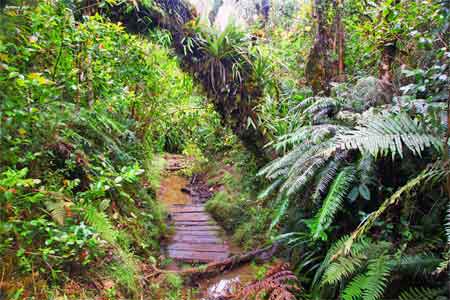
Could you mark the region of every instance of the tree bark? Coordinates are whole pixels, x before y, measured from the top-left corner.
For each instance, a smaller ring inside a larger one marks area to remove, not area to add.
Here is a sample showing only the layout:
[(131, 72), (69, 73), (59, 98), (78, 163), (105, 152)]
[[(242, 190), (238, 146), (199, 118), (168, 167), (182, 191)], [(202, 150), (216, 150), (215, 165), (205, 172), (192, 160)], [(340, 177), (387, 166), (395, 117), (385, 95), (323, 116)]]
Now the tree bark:
[(384, 44), (381, 56), (379, 67), (379, 77), (382, 87), (385, 92), (386, 96), (386, 102), (391, 104), (394, 93), (393, 76), (392, 71), (395, 58), (397, 52), (396, 41), (395, 39)]
[(344, 25), (342, 21), (342, 12), (343, 0), (337, 0), (336, 12), (337, 26), (337, 41), (338, 63), (338, 67), (337, 74), (339, 81), (343, 81), (344, 80), (345, 68), (345, 64), (344, 60), (345, 56), (345, 30)]
[[(385, 92), (386, 96), (385, 103), (391, 103), (394, 95), (393, 72), (393, 67), (395, 59), (397, 52), (397, 39), (395, 38), (393, 39), (387, 40), (383, 43), (383, 47), (379, 67), (379, 77), (381, 86)], [(392, 4), (394, 7), (399, 4), (402, 0), (394, 0)], [(391, 13), (390, 11), (385, 17), (387, 19)]]
[(330, 81), (332, 77), (332, 69), (329, 54), (330, 43), (329, 34), (329, 25), (326, 19), (326, 13), (330, 0), (315, 0), (315, 17), (317, 20), (317, 32), (314, 43), (309, 55), (305, 73), (306, 79), (312, 89), (314, 94), (324, 93), (326, 95), (330, 95)]

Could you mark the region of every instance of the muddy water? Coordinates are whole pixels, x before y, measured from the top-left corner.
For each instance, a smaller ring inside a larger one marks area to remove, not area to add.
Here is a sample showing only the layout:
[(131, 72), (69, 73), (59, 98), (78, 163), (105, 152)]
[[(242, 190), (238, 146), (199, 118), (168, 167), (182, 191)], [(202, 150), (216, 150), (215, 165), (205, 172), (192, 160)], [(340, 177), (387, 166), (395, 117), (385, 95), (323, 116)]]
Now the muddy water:
[(237, 285), (244, 285), (249, 283), (255, 279), (255, 268), (249, 264), (245, 264), (245, 265), (225, 273), (216, 276), (216, 277), (205, 279), (198, 283), (201, 297), (201, 299), (213, 299), (225, 295), (230, 292), (232, 292), (237, 283)]
[(184, 205), (193, 203), (191, 197), (187, 194), (182, 192), (182, 188), (183, 188), (189, 184), (189, 180), (184, 177), (176, 175), (171, 174), (161, 180), (160, 188), (157, 194), (157, 199), (162, 203), (167, 206), (178, 204), (184, 204)]

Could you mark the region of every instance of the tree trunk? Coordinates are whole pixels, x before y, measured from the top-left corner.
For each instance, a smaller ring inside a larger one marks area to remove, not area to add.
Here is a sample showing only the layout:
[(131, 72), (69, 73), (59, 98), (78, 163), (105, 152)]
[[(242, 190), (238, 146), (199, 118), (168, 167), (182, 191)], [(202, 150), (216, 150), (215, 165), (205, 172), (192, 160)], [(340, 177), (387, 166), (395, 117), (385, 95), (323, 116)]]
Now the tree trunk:
[[(393, 67), (395, 59), (397, 52), (397, 39), (393, 39), (391, 40), (387, 40), (383, 43), (383, 47), (379, 67), (379, 77), (381, 86), (385, 93), (386, 97), (385, 102), (391, 104), (394, 93), (393, 74)], [(394, 7), (402, 1), (400, 0), (395, 0), (391, 3)], [(384, 18), (388, 19), (392, 12), (390, 10)]]
[(397, 40), (393, 40), (388, 42), (383, 45), (383, 49), (379, 66), (379, 77), (381, 85), (386, 95), (386, 102), (391, 104), (394, 93), (393, 76), (392, 70), (395, 57), (397, 52), (396, 41)]
[(338, 65), (337, 76), (339, 81), (343, 81), (344, 80), (345, 68), (344, 57), (345, 59), (345, 30), (344, 25), (342, 21), (342, 12), (343, 0), (337, 0), (336, 12), (337, 26), (337, 43), (338, 61)]
[(313, 46), (310, 52), (306, 66), (306, 79), (312, 89), (314, 94), (324, 93), (326, 95), (330, 95), (330, 82), (332, 75), (332, 69), (329, 54), (330, 43), (329, 36), (329, 25), (326, 19), (326, 14), (329, 4), (329, 0), (315, 0), (315, 17), (317, 20), (317, 32)]

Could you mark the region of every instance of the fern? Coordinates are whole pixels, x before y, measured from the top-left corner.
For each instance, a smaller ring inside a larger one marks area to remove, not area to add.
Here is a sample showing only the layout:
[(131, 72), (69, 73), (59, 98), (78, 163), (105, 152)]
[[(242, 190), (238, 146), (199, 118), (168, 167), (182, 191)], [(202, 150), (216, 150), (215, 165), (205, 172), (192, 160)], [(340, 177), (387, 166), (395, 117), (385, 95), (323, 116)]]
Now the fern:
[(354, 241), (358, 239), (371, 228), (375, 221), (391, 206), (396, 204), (409, 193), (418, 187), (431, 178), (442, 177), (442, 173), (438, 170), (425, 170), (414, 178), (408, 181), (405, 185), (400, 188), (390, 197), (384, 201), (378, 209), (370, 214), (358, 227), (351, 235), (344, 245), (344, 246), (335, 256), (335, 258), (340, 255), (347, 254), (350, 250)]
[(369, 261), (368, 269), (366, 273), (360, 275), (353, 279), (351, 283), (346, 287), (343, 293), (343, 300), (352, 300), (356, 298), (360, 298), (364, 300), (376, 300), (381, 298), (388, 283), (392, 267), (391, 262), (387, 256), (380, 256), (379, 258)]
[(444, 295), (444, 289), (432, 288), (417, 287), (413, 287), (403, 292), (399, 295), (399, 300), (435, 300), (440, 296)]
[(313, 195), (313, 200), (317, 201), (321, 199), (322, 195), (326, 194), (328, 188), (333, 181), (335, 177), (338, 170), (338, 163), (334, 161), (332, 161), (321, 171), (318, 177), (319, 177), (319, 181), (316, 185), (315, 191)]
[[(343, 246), (349, 237), (350, 236), (344, 235), (331, 246), (327, 252), (327, 253), (316, 273), (312, 282), (312, 285), (315, 286), (319, 283), (321, 279), (327, 271), (328, 268), (333, 261), (333, 259)], [(351, 249), (350, 255), (358, 256), (359, 254), (364, 253), (367, 248), (371, 245), (370, 241), (364, 237), (354, 243)]]
[(66, 215), (66, 210), (65, 206), (66, 206), (64, 201), (46, 201), (45, 204), (46, 207), (53, 220), (57, 223), (63, 226)]
[(351, 184), (354, 179), (353, 172), (354, 174), (354, 168), (350, 167), (346, 167), (340, 172), (334, 181), (328, 193), (320, 210), (316, 216), (313, 224), (314, 224), (312, 232), (313, 237), (317, 238), (322, 235), (325, 230), (329, 227), (333, 220), (336, 214), (342, 206), (342, 204), (347, 194)]
[(116, 244), (118, 233), (113, 227), (107, 215), (103, 211), (99, 211), (96, 207), (90, 204), (86, 204), (81, 207), (83, 209), (85, 221), (95, 229), (100, 235), (104, 240), (114, 245)]
[(281, 203), (276, 211), (275, 217), (274, 218), (270, 226), (269, 231), (273, 231), (272, 230), (279, 222), (281, 218), (285, 213), (287, 209), (289, 206), (289, 198), (287, 197), (283, 199), (282, 199)]
[(395, 263), (395, 267), (396, 271), (410, 274), (414, 274), (414, 276), (421, 274), (425, 275), (431, 273), (438, 267), (440, 260), (432, 254), (423, 253), (425, 254), (407, 255), (403, 255), (398, 262)]
[(346, 257), (341, 257), (336, 261), (330, 264), (324, 274), (321, 285), (329, 284), (330, 285), (335, 285), (347, 278), (348, 278), (354, 274), (363, 266), (364, 260), (364, 256), (350, 256)]
[(287, 264), (277, 264), (269, 269), (265, 276), (262, 280), (254, 281), (235, 294), (229, 296), (228, 298), (239, 300), (260, 299), (263, 294), (267, 295), (267, 299), (274, 300), (295, 300), (296, 298), (294, 293), (300, 291), (298, 280), (292, 271), (289, 270)]
[(337, 137), (338, 147), (342, 147), (348, 149), (357, 149), (363, 152), (367, 152), (376, 157), (388, 155), (390, 153), (393, 159), (397, 154), (402, 158), (404, 152), (403, 148), (404, 144), (415, 155), (420, 156), (425, 148), (434, 147), (437, 151), (441, 152), (443, 148), (442, 141), (430, 133), (425, 126), (416, 119), (411, 119), (406, 113), (396, 115), (390, 114), (378, 115), (366, 118), (364, 123), (352, 130), (347, 131)]

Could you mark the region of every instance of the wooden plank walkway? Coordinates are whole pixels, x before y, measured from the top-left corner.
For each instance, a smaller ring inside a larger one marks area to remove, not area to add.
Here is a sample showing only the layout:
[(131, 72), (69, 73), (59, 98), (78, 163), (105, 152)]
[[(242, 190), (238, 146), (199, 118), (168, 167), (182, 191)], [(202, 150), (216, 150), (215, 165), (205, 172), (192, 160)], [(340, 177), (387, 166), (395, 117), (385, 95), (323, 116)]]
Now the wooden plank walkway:
[(223, 260), (230, 256), (230, 252), (229, 247), (225, 241), (220, 237), (220, 232), (221, 228), (214, 222), (205, 210), (203, 204), (190, 204), (188, 205), (172, 205), (169, 209), (174, 223), (175, 233), (167, 247), (169, 257), (179, 261), (195, 263), (205, 263)]

